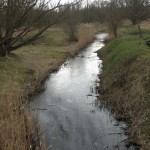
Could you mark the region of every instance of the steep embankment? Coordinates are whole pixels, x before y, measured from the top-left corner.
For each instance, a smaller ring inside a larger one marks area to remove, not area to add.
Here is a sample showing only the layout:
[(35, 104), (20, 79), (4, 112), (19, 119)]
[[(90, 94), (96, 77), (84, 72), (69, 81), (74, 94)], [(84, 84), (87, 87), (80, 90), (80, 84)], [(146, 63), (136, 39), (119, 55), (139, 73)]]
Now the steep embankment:
[(107, 44), (103, 49), (99, 51), (99, 55), (103, 57), (104, 63), (103, 73), (102, 77), (101, 86), (99, 90), (101, 92), (103, 101), (111, 107), (115, 114), (118, 119), (122, 119), (127, 121), (128, 127), (126, 131), (129, 135), (132, 142), (136, 142), (142, 145), (142, 149), (148, 150), (150, 147), (150, 48), (145, 44), (145, 40), (150, 38), (150, 33), (148, 30), (144, 31), (144, 38), (140, 39), (133, 28), (129, 27), (124, 28), (120, 29), (120, 37)]

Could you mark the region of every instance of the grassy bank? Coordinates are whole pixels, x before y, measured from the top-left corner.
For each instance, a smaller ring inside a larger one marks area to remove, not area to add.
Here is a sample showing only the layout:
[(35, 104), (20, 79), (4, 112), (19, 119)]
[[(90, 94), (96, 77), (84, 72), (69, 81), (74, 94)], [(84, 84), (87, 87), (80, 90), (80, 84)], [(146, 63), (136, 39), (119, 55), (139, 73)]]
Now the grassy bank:
[(141, 145), (143, 150), (148, 150), (150, 146), (150, 47), (146, 46), (145, 40), (150, 40), (150, 29), (146, 28), (143, 29), (143, 39), (139, 39), (137, 28), (131, 25), (122, 26), (119, 30), (119, 37), (109, 43), (98, 53), (103, 56), (104, 64), (104, 69), (102, 77), (101, 86), (99, 90), (102, 94), (102, 99), (104, 99), (105, 104), (107, 104), (111, 107), (115, 114), (118, 119), (126, 120), (128, 127), (126, 131), (129, 134), (131, 142), (136, 142)]
[[(86, 42), (83, 45), (81, 40), (78, 40), (78, 43), (70, 43), (66, 40), (66, 36), (62, 29), (56, 28), (51, 28), (45, 33), (41, 39), (30, 45), (24, 47), (15, 51), (9, 56), (6, 58), (0, 58), (0, 107), (1, 105), (0, 112), (0, 150), (19, 150), (36, 149), (36, 147), (41, 149), (45, 149), (44, 138), (41, 133), (38, 126), (37, 128), (37, 123), (28, 110), (27, 111), (26, 105), (28, 102), (28, 96), (42, 89), (43, 82), (49, 73), (57, 70), (58, 68), (68, 57), (73, 56), (79, 51), (79, 48), (83, 47), (94, 38), (94, 35), (92, 27), (88, 28), (84, 27), (79, 33), (86, 32), (86, 36), (82, 36)], [(81, 38), (80, 36), (77, 38)]]

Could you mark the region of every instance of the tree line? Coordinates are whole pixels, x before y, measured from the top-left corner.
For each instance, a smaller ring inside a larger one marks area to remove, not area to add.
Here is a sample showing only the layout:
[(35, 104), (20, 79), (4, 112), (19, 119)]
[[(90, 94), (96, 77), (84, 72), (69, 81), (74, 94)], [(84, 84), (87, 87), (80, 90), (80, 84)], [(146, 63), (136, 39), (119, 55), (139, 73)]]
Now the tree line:
[[(143, 20), (144, 21), (150, 19), (150, 1), (148, 0), (111, 0), (107, 1), (103, 0), (97, 0), (90, 4), (87, 3), (87, 6), (84, 7), (79, 10), (77, 9), (73, 9), (70, 14), (71, 14), (69, 19), (69, 15), (67, 19), (68, 27), (72, 32), (72, 36), (74, 32), (75, 33), (76, 28), (75, 27), (77, 27), (79, 23), (87, 23), (96, 22), (103, 23), (107, 24), (111, 32), (113, 33), (114, 37), (117, 37), (118, 35), (117, 31), (119, 27), (123, 20), (129, 20), (133, 23), (132, 24), (137, 26), (139, 33), (140, 38), (142, 38), (141, 24)], [(71, 39), (76, 39), (73, 35)]]
[(76, 31), (79, 24), (84, 23), (92, 23), (94, 22), (107, 23), (114, 36), (117, 37), (117, 30), (122, 21), (122, 20), (129, 19), (132, 23), (138, 27), (139, 33), (140, 38), (142, 38), (141, 23), (143, 21), (150, 18), (150, 0), (111, 0), (107, 1), (103, 0), (97, 0), (92, 3), (87, 3), (83, 5), (82, 0), (74, 0), (73, 2), (64, 4), (61, 3), (61, 0), (56, 4), (54, 5), (48, 1), (44, 0), (0, 0), (0, 56), (7, 56), (10, 52), (15, 50), (21, 47), (31, 43), (38, 39), (41, 35), (44, 32), (50, 27), (54, 25), (59, 23), (64, 24), (69, 32), (69, 39), (73, 41), (77, 40), (76, 37)]

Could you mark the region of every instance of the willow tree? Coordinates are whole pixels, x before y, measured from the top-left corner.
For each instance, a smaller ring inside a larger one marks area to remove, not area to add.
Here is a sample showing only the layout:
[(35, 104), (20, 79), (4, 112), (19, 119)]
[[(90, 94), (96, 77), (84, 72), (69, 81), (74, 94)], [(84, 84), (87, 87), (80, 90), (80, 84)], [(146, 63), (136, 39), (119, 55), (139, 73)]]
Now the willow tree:
[(107, 13), (106, 11), (107, 20), (109, 27), (115, 37), (119, 36), (118, 35), (117, 31), (119, 26), (120, 25), (123, 18), (123, 14), (122, 11), (123, 5), (121, 0), (111, 0), (107, 2), (105, 6), (106, 8)]
[(139, 35), (141, 39), (142, 37), (141, 26), (141, 22), (145, 20), (149, 17), (149, 11), (150, 1), (148, 0), (125, 0), (127, 11), (126, 11), (128, 15), (128, 17), (132, 22), (135, 25), (137, 25), (139, 31)]
[(59, 22), (63, 17), (64, 14), (70, 6), (74, 4), (74, 2), (73, 2), (68, 5), (67, 3), (67, 6), (63, 11), (59, 12), (59, 8), (65, 6), (61, 4), (61, 0), (56, 4), (54, 5), (48, 1), (42, 0), (0, 0), (0, 56), (6, 56), (8, 53), (28, 44), (32, 43), (34, 41), (39, 38), (40, 35), (50, 27), (55, 24)]

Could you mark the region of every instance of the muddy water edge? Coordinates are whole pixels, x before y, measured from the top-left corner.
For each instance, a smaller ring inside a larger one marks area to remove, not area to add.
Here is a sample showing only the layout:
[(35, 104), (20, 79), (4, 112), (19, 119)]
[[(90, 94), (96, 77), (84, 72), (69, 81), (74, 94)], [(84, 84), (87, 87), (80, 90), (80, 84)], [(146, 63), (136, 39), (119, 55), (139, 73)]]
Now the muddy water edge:
[(66, 61), (60, 68), (57, 72), (51, 74), (45, 83), (45, 91), (42, 92), (33, 97), (29, 105), (30, 109), (32, 110), (34, 115), (37, 116), (40, 125), (41, 125), (45, 135), (48, 149), (53, 150), (100, 150), (107, 149), (111, 150), (115, 149), (124, 150), (128, 149), (130, 150), (134, 150), (137, 148), (133, 146), (126, 147), (126, 142), (128, 137), (124, 134), (123, 128), (126, 127), (126, 124), (122, 122), (117, 122), (109, 110), (102, 106), (101, 102), (98, 98), (99, 94), (96, 89), (100, 82), (98, 77), (102, 72), (102, 60), (99, 59), (96, 52), (104, 46), (103, 41), (107, 35), (102, 33), (96, 35), (95, 41), (87, 47), (80, 53), (72, 59)]

